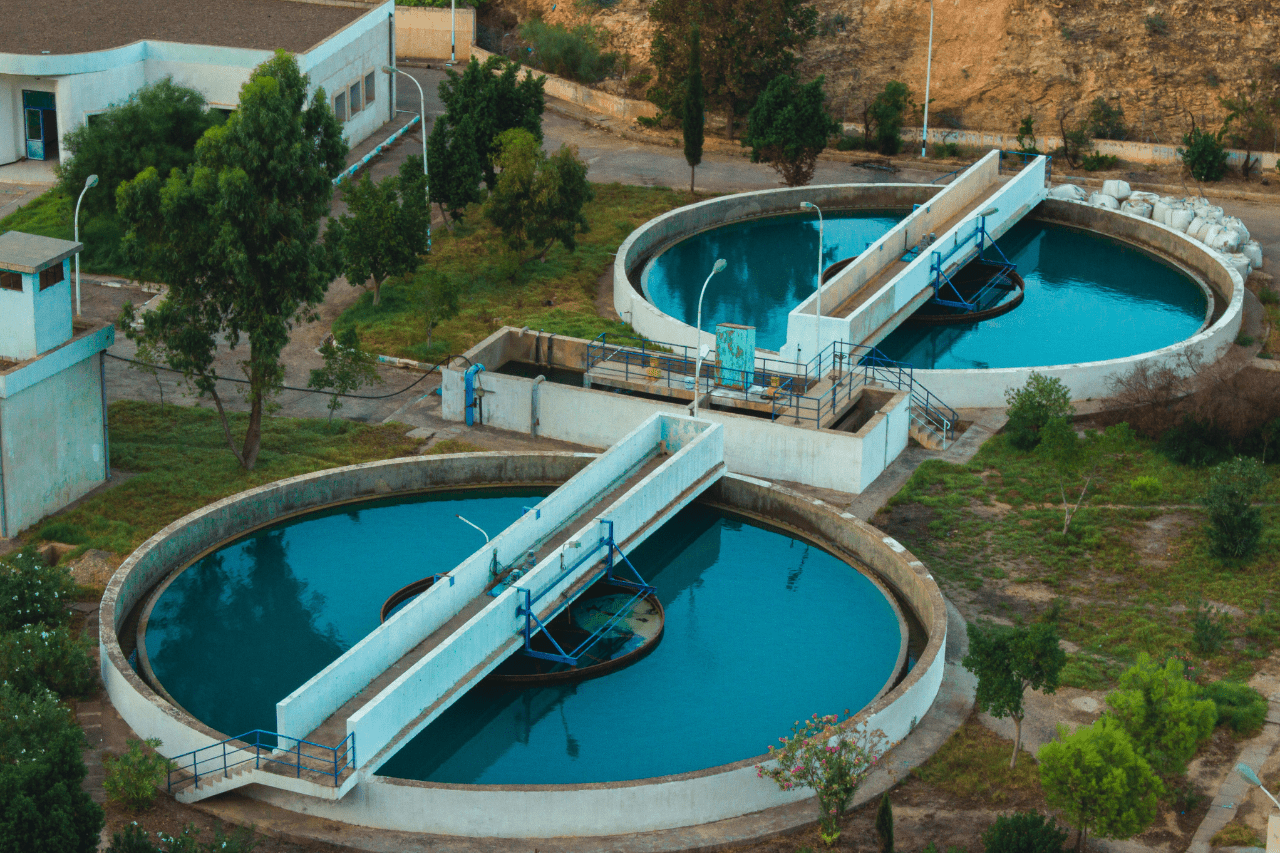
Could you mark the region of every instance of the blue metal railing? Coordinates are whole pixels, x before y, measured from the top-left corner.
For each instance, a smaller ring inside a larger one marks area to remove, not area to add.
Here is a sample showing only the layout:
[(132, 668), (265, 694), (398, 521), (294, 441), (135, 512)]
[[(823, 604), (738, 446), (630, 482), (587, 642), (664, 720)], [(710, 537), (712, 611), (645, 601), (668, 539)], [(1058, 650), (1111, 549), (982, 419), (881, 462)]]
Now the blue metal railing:
[(355, 737), (353, 732), (333, 747), (262, 730), (255, 730), (250, 732), (171, 758), (166, 787), (171, 792), (198, 785), (201, 779), (215, 775), (230, 776), (233, 770), (252, 763), (255, 770), (264, 766), (276, 772), (292, 770), (299, 779), (304, 772), (330, 778), (335, 788), (344, 772), (355, 767)]
[[(1052, 156), (1045, 154), (1034, 154), (1020, 151), (1000, 150), (999, 168), (1001, 173), (1008, 171), (1019, 172), (1038, 157), (1043, 156), (1046, 160), (1045, 178), (1047, 183), (1051, 176), (1052, 162)], [(1006, 169), (1004, 164), (1006, 158), (1017, 162), (1017, 169)]]
[[(536, 595), (529, 588), (520, 588), (525, 600), (516, 613), (525, 617), (522, 633), (524, 640), (524, 653), (530, 656), (576, 666), (581, 658), (612, 628), (633, 603), (654, 592), (655, 588), (645, 582), (633, 565), (617, 545), (613, 537), (613, 521), (605, 519), (599, 522), (607, 527), (607, 533), (599, 538), (572, 564), (567, 566)], [(546, 627), (570, 602), (566, 602), (547, 615), (545, 622), (534, 613), (533, 606), (584, 564), (595, 559), (601, 559), (605, 565), (582, 585), (584, 590), (605, 576), (614, 585), (633, 590), (634, 594), (615, 614), (571, 651), (566, 651)], [(631, 581), (614, 575), (614, 552), (622, 558), (637, 580)], [(532, 638), (541, 632), (557, 651), (545, 652), (532, 648)], [(595, 557), (602, 548), (606, 552), (602, 558)]]

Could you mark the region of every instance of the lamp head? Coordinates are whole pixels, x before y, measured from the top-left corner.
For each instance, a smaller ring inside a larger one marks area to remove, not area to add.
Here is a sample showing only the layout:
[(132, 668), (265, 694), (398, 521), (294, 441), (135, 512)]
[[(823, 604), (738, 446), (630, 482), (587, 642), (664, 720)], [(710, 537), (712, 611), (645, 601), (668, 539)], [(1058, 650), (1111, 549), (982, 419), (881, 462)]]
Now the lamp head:
[(91, 188), (97, 185), (99, 181), (99, 177), (95, 174), (91, 174), (85, 181), (85, 189)]
[(396, 73), (396, 69), (389, 65), (381, 65), (381, 70), (386, 73), (391, 74)]
[(985, 217), (993, 215), (999, 211), (998, 207), (990, 207), (985, 209), (977, 214), (981, 217)]
[(713, 267), (713, 272), (718, 273), (724, 270), (727, 265), (727, 261), (724, 259), (717, 259)]
[(1250, 767), (1243, 763), (1238, 763), (1235, 768), (1238, 773), (1249, 782), (1254, 785), (1261, 787), (1262, 783), (1256, 773)]

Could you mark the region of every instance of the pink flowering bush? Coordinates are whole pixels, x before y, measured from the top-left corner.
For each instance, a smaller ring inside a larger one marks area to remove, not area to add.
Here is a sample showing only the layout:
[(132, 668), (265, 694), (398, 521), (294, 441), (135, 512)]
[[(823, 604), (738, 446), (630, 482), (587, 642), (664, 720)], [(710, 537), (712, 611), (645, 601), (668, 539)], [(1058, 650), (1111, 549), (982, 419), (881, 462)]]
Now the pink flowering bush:
[(780, 737), (781, 747), (768, 747), (773, 764), (756, 766), (758, 777), (771, 779), (784, 791), (807, 787), (814, 791), (819, 801), (821, 835), (826, 844), (833, 845), (839, 836), (839, 822), (861, 784), (878, 763), (879, 759), (892, 745), (881, 730), (867, 730), (865, 725), (849, 718), (846, 710), (843, 721), (838, 714), (821, 716), (814, 714), (811, 718), (793, 725), (791, 737)]

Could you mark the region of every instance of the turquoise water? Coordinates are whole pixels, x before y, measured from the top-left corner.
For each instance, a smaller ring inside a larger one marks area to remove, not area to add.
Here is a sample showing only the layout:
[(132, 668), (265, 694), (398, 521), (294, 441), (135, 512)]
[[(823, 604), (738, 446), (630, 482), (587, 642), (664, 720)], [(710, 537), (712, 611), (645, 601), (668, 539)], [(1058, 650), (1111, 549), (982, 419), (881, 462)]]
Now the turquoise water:
[[(699, 292), (716, 259), (725, 258), (727, 268), (712, 279), (703, 298), (702, 329), (712, 331), (719, 322), (757, 326), (757, 347), (777, 351), (786, 343), (787, 314), (815, 290), (819, 233), (817, 215), (800, 213), (766, 217), (722, 226), (693, 235), (664, 251), (646, 266), (643, 281), (649, 299), (661, 311), (691, 326), (696, 324)], [(858, 254), (902, 220), (910, 211), (855, 210), (824, 213), (823, 267)]]
[(901, 326), (878, 346), (890, 358), (925, 369), (1029, 367), (1119, 358), (1158, 349), (1194, 335), (1203, 323), (1207, 307), (1203, 291), (1181, 271), (1134, 247), (1106, 237), (1062, 226), (1024, 219), (997, 242), (1009, 260), (1015, 263), (1026, 284), (1025, 302), (1007, 314), (978, 323), (936, 327)]
[[(1202, 289), (1183, 272), (1145, 252), (1098, 234), (1034, 220), (1022, 220), (997, 242), (1027, 283), (1024, 303), (1009, 313), (977, 324), (901, 327), (878, 346), (888, 357), (922, 368), (981, 368), (1041, 366), (1125, 357), (1176, 343), (1194, 334), (1204, 320), (1206, 305)], [(730, 266), (708, 286), (703, 312), (703, 329), (712, 330), (719, 321), (757, 326), (757, 346), (775, 351), (785, 343), (788, 312), (813, 292), (818, 235), (815, 218), (790, 215), (732, 224), (690, 236), (653, 260), (645, 272), (649, 296), (657, 308), (688, 324), (695, 324), (698, 292), (716, 257), (726, 257)], [(901, 218), (883, 213), (868, 219), (828, 219), (824, 255), (826, 265), (857, 253)]]
[[(896, 614), (869, 579), (814, 546), (700, 506), (685, 509), (632, 554), (632, 562), (657, 589), (667, 616), (664, 638), (651, 655), (619, 672), (575, 685), (517, 690), (476, 688), (378, 771), (385, 775), (463, 783), (564, 783), (621, 780), (690, 771), (759, 755), (800, 716), (860, 707), (871, 700), (891, 675), (901, 639)], [(178, 576), (157, 601), (145, 638), (153, 668), (166, 690), (189, 712), (225, 734), (274, 727), (274, 704), (378, 625), (378, 607), (392, 591), (425, 574), (449, 569), (479, 545), (481, 537), (452, 517), (458, 512), (495, 534), (536, 497), (476, 492), (398, 502), (384, 501), (315, 514), (254, 533), (208, 556)]]

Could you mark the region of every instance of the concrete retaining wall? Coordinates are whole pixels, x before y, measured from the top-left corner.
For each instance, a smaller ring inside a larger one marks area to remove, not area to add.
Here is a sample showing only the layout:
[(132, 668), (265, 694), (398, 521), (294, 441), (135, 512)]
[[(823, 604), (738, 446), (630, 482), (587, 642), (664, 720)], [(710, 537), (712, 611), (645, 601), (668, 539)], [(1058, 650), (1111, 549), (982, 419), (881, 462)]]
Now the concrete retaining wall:
[[(447, 8), (413, 7), (397, 5), (395, 9), (396, 41), (395, 51), (398, 58), (447, 60), (451, 54), (451, 43), (456, 37), (455, 54), (458, 62), (467, 62), (473, 54), (475, 37), (475, 9), (463, 6), (456, 8), (456, 17), (451, 17), (451, 10)], [(483, 61), (485, 53), (478, 57)]]
[(1046, 220), (1092, 230), (1127, 241), (1162, 256), (1175, 260), (1206, 283), (1226, 306), (1218, 320), (1191, 338), (1160, 349), (1123, 358), (1092, 362), (1029, 368), (942, 370), (915, 370), (915, 379), (951, 406), (1005, 406), (1005, 391), (1024, 386), (1032, 371), (1059, 378), (1070, 390), (1073, 400), (1096, 399), (1109, 396), (1112, 377), (1132, 371), (1139, 363), (1167, 366), (1186, 373), (1185, 354), (1194, 353), (1207, 362), (1215, 361), (1231, 346), (1240, 330), (1243, 314), (1244, 284), (1242, 278), (1202, 244), (1183, 233), (1152, 220), (1072, 202), (1047, 199), (1036, 209), (1035, 215)]
[[(533, 69), (533, 73), (545, 77), (544, 92), (547, 96), (575, 104), (595, 112), (625, 120), (632, 121), (639, 117), (655, 117), (658, 113), (658, 107), (651, 102), (631, 99), (611, 94), (578, 84), (560, 77)], [(470, 51), (481, 63), (494, 54), (473, 45)]]
[[(690, 346), (698, 345), (698, 336), (693, 327), (667, 315), (648, 302), (631, 281), (639, 282), (642, 264), (668, 244), (698, 231), (735, 221), (764, 215), (798, 212), (800, 202), (809, 201), (824, 209), (911, 209), (914, 205), (926, 203), (942, 190), (942, 186), (899, 184), (856, 184), (785, 188), (738, 194), (701, 202), (674, 210), (653, 219), (633, 232), (618, 250), (613, 271), (614, 306), (620, 316), (646, 337), (653, 340)], [(701, 342), (714, 346), (714, 333), (704, 331)]]

